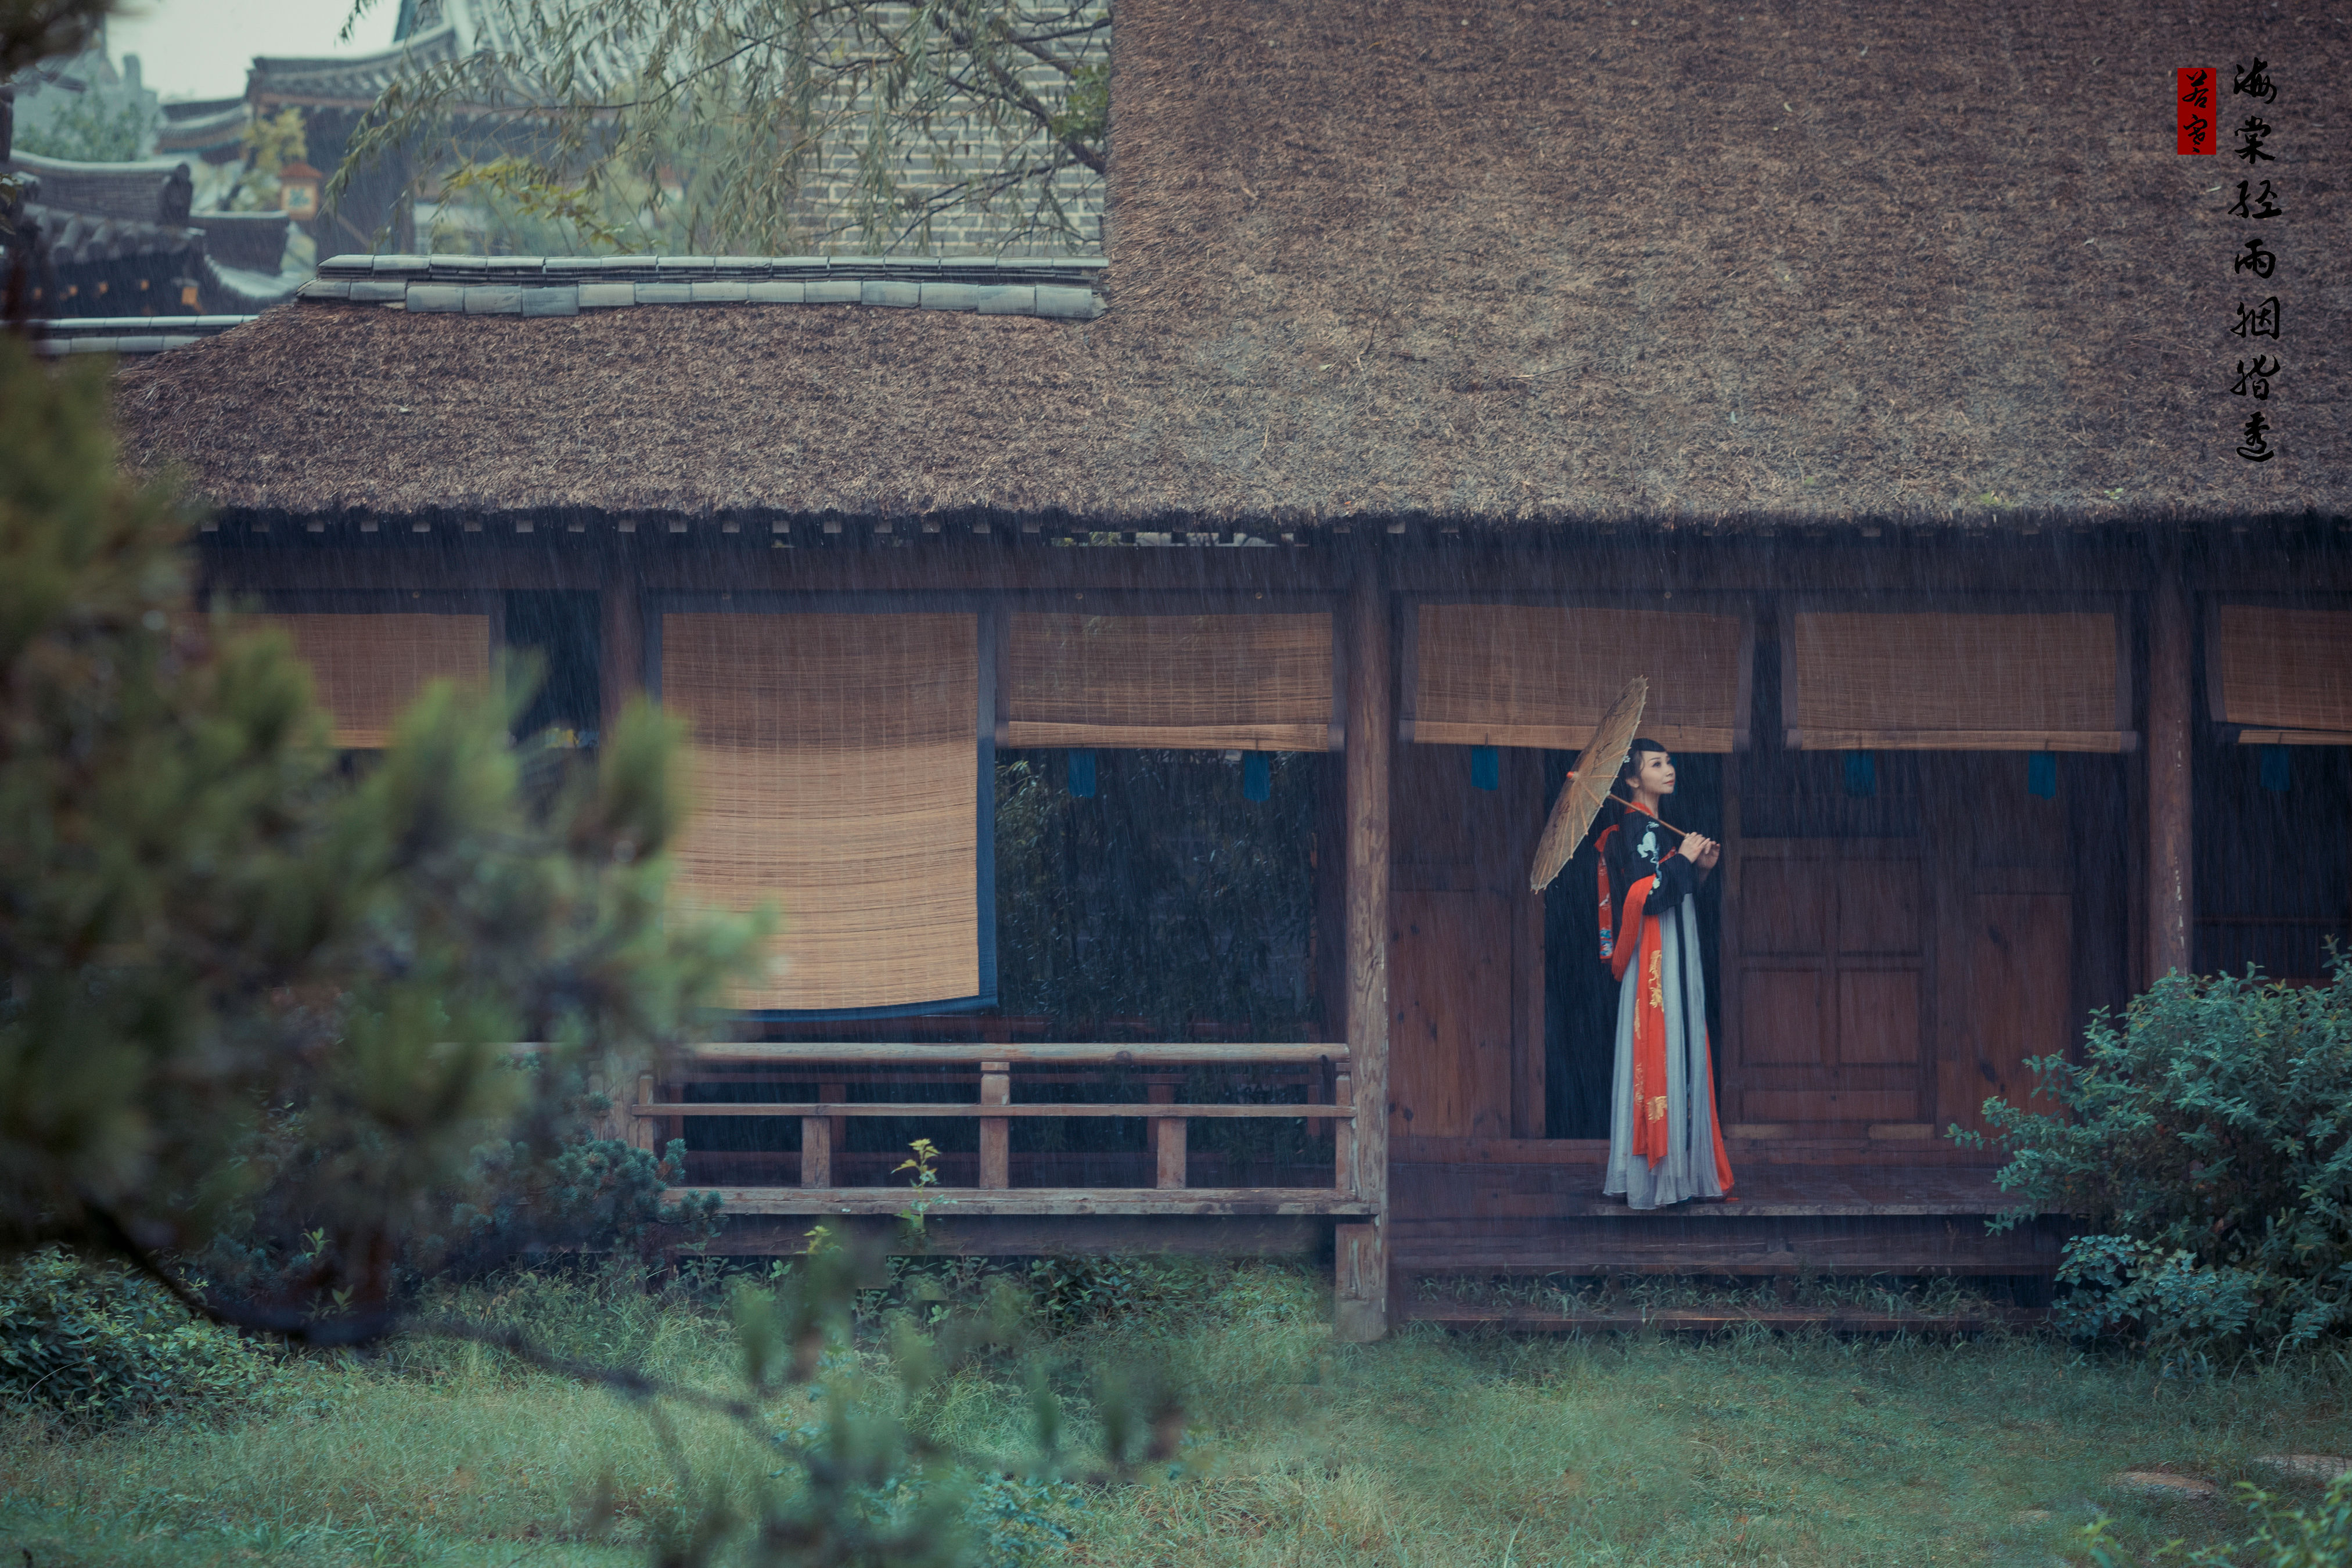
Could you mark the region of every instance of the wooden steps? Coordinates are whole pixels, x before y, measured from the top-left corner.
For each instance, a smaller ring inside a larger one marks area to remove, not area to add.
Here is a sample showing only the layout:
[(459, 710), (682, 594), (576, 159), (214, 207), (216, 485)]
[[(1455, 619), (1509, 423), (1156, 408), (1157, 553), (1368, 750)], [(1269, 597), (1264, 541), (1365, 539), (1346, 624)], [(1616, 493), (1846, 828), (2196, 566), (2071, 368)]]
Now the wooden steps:
[(2000, 1234), (1987, 1233), (1979, 1216), (1779, 1217), (1760, 1214), (1745, 1223), (1685, 1218), (1575, 1218), (1546, 1220), (1396, 1221), (1389, 1228), (1393, 1267), (1402, 1272), (1519, 1274), (1853, 1275), (2046, 1275), (2055, 1273), (2065, 1232), (2063, 1223), (2051, 1215)]
[(1989, 1232), (1985, 1222), (2015, 1201), (1995, 1184), (1990, 1168), (1935, 1163), (1908, 1167), (1778, 1163), (1748, 1166), (1729, 1197), (1640, 1212), (1600, 1193), (1602, 1168), (1597, 1162), (1401, 1163), (1392, 1168), (1390, 1242), (1400, 1273), (1780, 1275), (1840, 1274), (2047, 1276), (2055, 1272), (2070, 1221), (2044, 1215), (2004, 1232)]
[(1863, 1333), (1973, 1333), (1996, 1328), (2028, 1329), (2045, 1323), (2048, 1315), (2041, 1310), (1989, 1306), (1958, 1312), (1899, 1314), (1842, 1307), (1674, 1308), (1563, 1314), (1454, 1302), (1423, 1300), (1399, 1302), (1396, 1313), (1399, 1321), (1423, 1321), (1461, 1328), (1485, 1327), (1519, 1332), (1634, 1332), (1648, 1331), (1683, 1334), (1719, 1333), (1752, 1327)]

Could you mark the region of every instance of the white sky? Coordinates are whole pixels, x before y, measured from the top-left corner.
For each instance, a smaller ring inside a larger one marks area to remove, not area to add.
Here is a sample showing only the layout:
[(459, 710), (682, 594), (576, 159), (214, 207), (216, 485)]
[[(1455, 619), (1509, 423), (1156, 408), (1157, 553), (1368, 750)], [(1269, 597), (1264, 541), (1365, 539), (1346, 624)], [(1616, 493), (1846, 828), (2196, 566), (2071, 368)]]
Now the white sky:
[(110, 48), (118, 61), (124, 53), (141, 57), (144, 85), (169, 100), (225, 98), (243, 94), (251, 58), (257, 54), (283, 56), (363, 54), (388, 46), (398, 12), (398, 0), (375, 0), (346, 44), (336, 38), (351, 10), (350, 0), (126, 0), (125, 8), (109, 21)]

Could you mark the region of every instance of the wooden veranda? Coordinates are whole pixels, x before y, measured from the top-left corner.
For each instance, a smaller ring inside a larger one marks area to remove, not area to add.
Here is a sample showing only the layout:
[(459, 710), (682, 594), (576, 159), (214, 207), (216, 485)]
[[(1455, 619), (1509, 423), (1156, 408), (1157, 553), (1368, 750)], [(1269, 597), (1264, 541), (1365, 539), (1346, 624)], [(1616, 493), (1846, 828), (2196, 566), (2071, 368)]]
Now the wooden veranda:
[[(1790, 632), (1813, 599), (1782, 595), (1846, 560), (1832, 543), (1774, 552), (1733, 541), (1670, 563), (1601, 547), (1493, 550), (1341, 539), (1324, 550), (942, 549), (931, 561), (840, 546), (726, 553), (629, 542), (596, 552), (488, 548), (467, 535), (343, 556), (223, 539), (207, 555), (215, 583), (299, 617), (322, 572), (363, 578), (395, 610), (437, 592), (572, 594), (602, 608), (601, 701), (607, 711), (653, 679), (673, 605), (730, 582), (739, 615), (779, 617), (936, 587), (1010, 616), (1078, 595), (1115, 625), (1130, 606), (1307, 605), (1328, 619), (1339, 741), (1326, 756), (1314, 958), (1328, 1039), (1053, 1039), (1055, 1025), (985, 1009), (847, 1020), (748, 1020), (740, 1037), (612, 1079), (621, 1129), (647, 1148), (684, 1138), (688, 1182), (726, 1194), (724, 1251), (793, 1252), (818, 1224), (893, 1237), (919, 1196), (929, 1249), (1004, 1255), (1057, 1251), (1284, 1252), (1332, 1258), (1339, 1331), (1375, 1338), (1401, 1316), (1492, 1319), (1490, 1309), (1417, 1297), (1412, 1280), (1442, 1275), (1960, 1276), (2046, 1286), (2068, 1221), (2046, 1215), (1996, 1233), (1995, 1153), (1953, 1143), (1987, 1096), (2026, 1097), (2028, 1057), (2074, 1049), (2087, 1015), (2273, 925), (2297, 942), (2341, 911), (2197, 907), (2190, 764), (2204, 833), (2233, 833), (2270, 799), (2238, 776), (2253, 751), (2193, 717), (2214, 663), (2249, 657), (2218, 636), (2229, 605), (2344, 592), (2256, 557), (2204, 558), (2194, 599), (2181, 558), (2132, 549), (2070, 559), (2077, 588), (2025, 601), (2042, 548), (2027, 542), (1953, 558), (1901, 547), (1884, 557), (1903, 592), (1848, 596), (1845, 612), (1934, 630), (1943, 605), (2101, 617), (2117, 651), (2110, 750), (2061, 754), (2048, 795), (2028, 788), (2020, 750), (1939, 751), (1898, 733), (1878, 736), (1876, 795), (1838, 787), (1840, 751), (1802, 752), (1766, 721), (1818, 700), (1784, 684), (1822, 679)], [(1589, 869), (1530, 894), (1526, 860), (1565, 753), (1541, 743), (1561, 731), (1505, 731), (1489, 785), (1470, 778), (1475, 741), (1440, 726), (1426, 673), (1483, 604), (1516, 606), (1490, 622), (1527, 647), (1603, 612), (1705, 616), (1728, 602), (1748, 636), (1727, 703), (1753, 713), (1752, 734), (1687, 732), (1686, 767), (1716, 792), (1727, 859), (1713, 963), (1722, 1007), (1715, 1069), (1737, 1186), (1729, 1200), (1639, 1215), (1603, 1196), (1591, 1086), (1607, 1026), (1594, 1024)], [(1304, 1127), (1313, 1158), (1244, 1162), (1201, 1145), (1210, 1121)], [(1148, 1140), (1024, 1152), (1014, 1128), (1051, 1120), (1069, 1128), (1144, 1124)], [(971, 1128), (919, 1195), (899, 1169), (908, 1140)], [(2332, 774), (2309, 773), (2297, 812), (2328, 810)], [(1428, 604), (1471, 607), (1469, 620), (1424, 616)], [(1620, 584), (1597, 610), (1577, 584)], [(894, 1142), (845, 1136), (881, 1121)], [(1968, 737), (2017, 748), (2040, 737)]]

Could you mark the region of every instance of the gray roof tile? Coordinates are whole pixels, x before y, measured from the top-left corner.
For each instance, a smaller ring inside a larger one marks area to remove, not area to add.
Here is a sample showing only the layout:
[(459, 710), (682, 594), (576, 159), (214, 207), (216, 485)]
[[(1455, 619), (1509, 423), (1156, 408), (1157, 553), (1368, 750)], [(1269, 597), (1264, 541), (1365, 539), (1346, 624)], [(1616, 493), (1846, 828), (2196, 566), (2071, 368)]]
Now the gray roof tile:
[(1040, 285), (1035, 288), (1036, 312), (1039, 316), (1064, 319), (1090, 320), (1101, 313), (1103, 307), (1098, 298), (1087, 289)]
[(977, 310), (983, 315), (1016, 314), (1032, 315), (1036, 313), (1034, 286), (990, 286), (978, 289)]
[(405, 303), (421, 311), (555, 316), (624, 306), (719, 303), (862, 305), (1090, 321), (1106, 308), (1092, 288), (1108, 262), (1097, 258), (898, 257), (519, 257), (347, 254), (328, 258), (299, 293), (301, 300)]

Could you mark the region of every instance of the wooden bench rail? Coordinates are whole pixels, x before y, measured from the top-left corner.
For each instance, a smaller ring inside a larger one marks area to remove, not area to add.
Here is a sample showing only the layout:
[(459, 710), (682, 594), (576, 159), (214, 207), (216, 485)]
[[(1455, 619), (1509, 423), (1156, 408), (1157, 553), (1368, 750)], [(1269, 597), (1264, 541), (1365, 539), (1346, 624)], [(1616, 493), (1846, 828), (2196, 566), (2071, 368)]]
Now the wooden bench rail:
[(1005, 1102), (991, 1104), (966, 1102), (655, 1102), (634, 1105), (628, 1109), (639, 1118), (686, 1116), (740, 1117), (1043, 1118), (1046, 1117), (1182, 1119), (1203, 1118), (1353, 1118), (1355, 1110), (1320, 1103), (1233, 1104)]
[(1129, 1215), (1319, 1215), (1363, 1217), (1372, 1212), (1360, 1198), (1329, 1189), (1198, 1188), (1172, 1191), (1147, 1188), (1017, 1189), (868, 1187), (819, 1189), (719, 1186), (698, 1189), (718, 1191), (728, 1213), (740, 1215), (899, 1215), (918, 1201), (924, 1203), (929, 1220), (949, 1220), (962, 1216)]
[[(801, 1123), (800, 1179), (804, 1191), (834, 1189), (834, 1154), (851, 1118), (976, 1120), (978, 1123), (978, 1191), (1003, 1192), (1010, 1188), (1010, 1125), (1013, 1119), (1144, 1119), (1152, 1121), (1157, 1191), (1185, 1191), (1190, 1121), (1299, 1118), (1313, 1135), (1335, 1138), (1333, 1187), (1298, 1191), (1348, 1198), (1360, 1191), (1351, 1064), (1345, 1043), (1197, 1043), (999, 1045), (959, 1043), (940, 1046), (858, 1042), (698, 1044), (687, 1052), (695, 1066), (751, 1065), (772, 1069), (801, 1065), (818, 1068), (818, 1100), (701, 1101), (658, 1098), (653, 1073), (639, 1074), (633, 1103), (625, 1107), (635, 1146), (650, 1149), (682, 1134), (687, 1117), (797, 1118)], [(1312, 1065), (1318, 1069), (1306, 1101), (1263, 1104), (1177, 1103), (1178, 1079), (1163, 1072), (1146, 1085), (1146, 1103), (1013, 1102), (1013, 1069), (1016, 1065), (1173, 1068)], [(876, 1070), (965, 1063), (979, 1067), (977, 1101), (849, 1101), (847, 1079), (869, 1077)], [(1320, 1100), (1324, 1071), (1329, 1072), (1330, 1100)]]
[(707, 1043), (686, 1047), (696, 1063), (808, 1064), (916, 1067), (982, 1063), (1129, 1066), (1223, 1066), (1346, 1064), (1349, 1054), (1345, 1043), (1204, 1043), (1000, 1045), (967, 1042), (938, 1043)]

